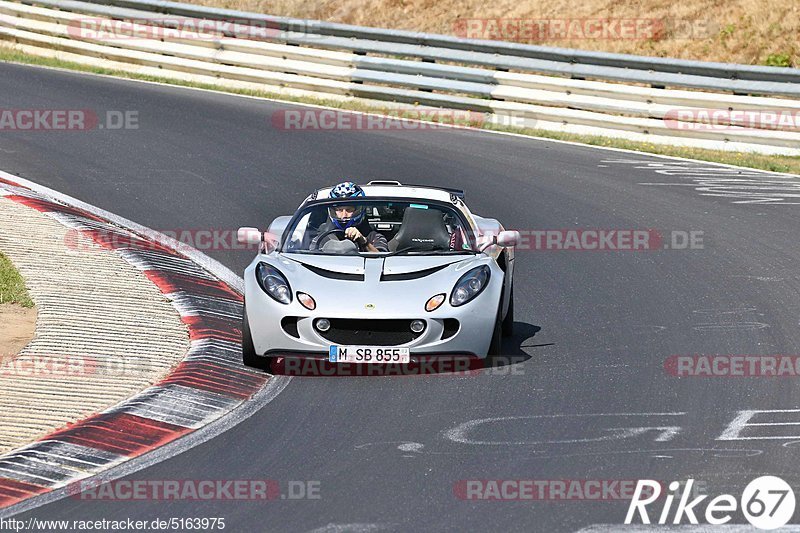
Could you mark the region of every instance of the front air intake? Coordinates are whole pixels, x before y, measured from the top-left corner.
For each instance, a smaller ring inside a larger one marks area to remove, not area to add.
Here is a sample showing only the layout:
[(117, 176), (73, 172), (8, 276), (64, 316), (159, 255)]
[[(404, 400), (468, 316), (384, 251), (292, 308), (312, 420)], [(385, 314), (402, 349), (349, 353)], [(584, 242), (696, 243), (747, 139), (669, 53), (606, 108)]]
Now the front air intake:
[(418, 333), (411, 331), (411, 319), (342, 319), (330, 318), (330, 328), (324, 332), (317, 331), (319, 335), (334, 344), (347, 345), (362, 345), (393, 346), (405, 344), (414, 340), (424, 333), (424, 330)]

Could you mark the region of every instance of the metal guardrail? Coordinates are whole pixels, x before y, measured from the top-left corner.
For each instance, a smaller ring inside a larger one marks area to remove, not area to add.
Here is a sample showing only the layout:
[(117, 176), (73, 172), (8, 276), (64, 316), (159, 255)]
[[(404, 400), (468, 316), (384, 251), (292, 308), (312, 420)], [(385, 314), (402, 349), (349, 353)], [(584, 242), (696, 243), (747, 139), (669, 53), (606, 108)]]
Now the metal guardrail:
[[(732, 127), (721, 131), (674, 127), (676, 121), (703, 122), (703, 118), (679, 118), (674, 110), (762, 110), (788, 112), (800, 119), (800, 100), (730, 94), (734, 91), (800, 96), (800, 77), (800, 70), (653, 59), (654, 65), (666, 71), (640, 70), (621, 65), (639, 65), (650, 58), (558, 49), (298, 20), (153, 0), (25, 0), (21, 3), (0, 0), (0, 38), (25, 45), (33, 54), (68, 53), (71, 60), (113, 62), (116, 68), (143, 70), (161, 75), (257, 86), (261, 83), (270, 90), (295, 89), (322, 96), (349, 97), (525, 117), (525, 126), (681, 144), (800, 155), (800, 133), (797, 129)], [(274, 29), (264, 38), (235, 37), (222, 31), (199, 40), (168, 36), (157, 39), (101, 39), (69, 30), (89, 17), (146, 21), (145, 27), (168, 26), (183, 19), (228, 20)], [(713, 89), (719, 93), (666, 89), (664, 85)], [(726, 74), (756, 78), (731, 80), (712, 76)], [(574, 58), (599, 64), (579, 64), (555, 59)], [(667, 72), (677, 67), (704, 75)], [(629, 84), (587, 80), (583, 77), (623, 81)], [(579, 79), (542, 75), (538, 72), (571, 76)], [(630, 82), (648, 83), (657, 87), (636, 86)], [(521, 56), (522, 52), (542, 57)]]
[(282, 31), (317, 34), (352, 39), (369, 40), (397, 44), (406, 44), (479, 53), (503, 55), (581, 65), (601, 66), (718, 78), (781, 83), (800, 83), (800, 69), (693, 61), (588, 51), (496, 41), (468, 39), (436, 34), (366, 27), (272, 16), (192, 5), (162, 0), (93, 0), (98, 4), (197, 18), (250, 20), (260, 22), (270, 22)]
[[(686, 87), (744, 94), (780, 95), (800, 97), (800, 69), (714, 63), (594, 52), (492, 41), (465, 39), (449, 36), (373, 28), (278, 17), (158, 0), (95, 0), (89, 3), (108, 9), (94, 9), (97, 13), (112, 16), (123, 13), (118, 9), (131, 9), (123, 17), (142, 18), (155, 13), (193, 18), (246, 21), (256, 24), (268, 24), (284, 33), (276, 39), (291, 44), (357, 52), (405, 56), (440, 62), (451, 62), (497, 68), (562, 75), (577, 78), (586, 78), (648, 84), (658, 87)], [(84, 2), (65, 0), (25, 0), (25, 3), (53, 6), (68, 10), (87, 10)]]

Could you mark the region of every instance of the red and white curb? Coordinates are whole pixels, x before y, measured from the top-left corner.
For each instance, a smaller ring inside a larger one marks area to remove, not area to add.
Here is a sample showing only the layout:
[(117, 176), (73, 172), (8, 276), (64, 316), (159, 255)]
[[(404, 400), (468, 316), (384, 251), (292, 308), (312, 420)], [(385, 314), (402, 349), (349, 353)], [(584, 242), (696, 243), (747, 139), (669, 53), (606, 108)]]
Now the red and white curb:
[(189, 330), (190, 349), (178, 366), (153, 386), (111, 408), (62, 428), (26, 446), (0, 456), (0, 510), (98, 474), (192, 433), (231, 413), (263, 388), (272, 377), (265, 373), (251, 370), (241, 366), (240, 326), (242, 303), (240, 280), (212, 273), (209, 264), (214, 262), (198, 252), (177, 251), (179, 247), (153, 241), (132, 223), (123, 225), (97, 213), (103, 211), (66, 203), (21, 179), (2, 172), (0, 176), (0, 195), (39, 211), (80, 232), (104, 248), (112, 250), (138, 269), (171, 301)]

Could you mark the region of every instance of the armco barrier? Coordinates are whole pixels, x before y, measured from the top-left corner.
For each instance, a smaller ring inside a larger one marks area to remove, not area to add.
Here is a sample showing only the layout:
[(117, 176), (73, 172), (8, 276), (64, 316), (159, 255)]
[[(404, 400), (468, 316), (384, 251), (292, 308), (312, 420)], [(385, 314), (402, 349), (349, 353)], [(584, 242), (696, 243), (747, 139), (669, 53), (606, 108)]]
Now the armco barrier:
[[(693, 61), (685, 61), (668, 58), (646, 57), (529, 45), (496, 41), (465, 39), (442, 35), (356, 26), (271, 16), (160, 0), (95, 0), (97, 4), (196, 18), (250, 20), (254, 22), (267, 22), (283, 32), (302, 33), (388, 43), (392, 45), (408, 44), (435, 48), (546, 60), (554, 62), (596, 66), (605, 66), (665, 73), (687, 74), (736, 80), (788, 83), (800, 83), (800, 70), (769, 67)], [(791, 94), (800, 94), (800, 89), (795, 88)]]
[[(569, 50), (292, 19), (153, 0), (112, 0), (89, 2), (70, 0), (33, 0), (20, 3), (0, 0), (0, 38), (17, 43), (25, 52), (65, 58), (89, 64), (113, 63), (113, 67), (197, 81), (299, 94), (339, 99), (356, 98), (391, 106), (414, 105), (476, 111), (499, 117), (514, 117), (515, 125), (574, 133), (595, 134), (644, 141), (731, 150), (800, 155), (800, 101), (776, 96), (800, 96), (800, 69), (719, 64)], [(191, 39), (163, 29), (199, 19), (230, 20), (271, 30), (255, 39), (252, 34), (234, 36), (224, 29)], [(84, 23), (109, 19), (138, 21), (136, 34), (145, 38), (115, 38), (101, 32), (81, 31)], [(770, 122), (742, 118), (744, 112), (769, 114), (789, 119)], [(690, 127), (712, 120), (722, 127)], [(711, 118), (709, 110), (721, 110), (724, 116)], [(713, 92), (672, 88), (689, 87)]]

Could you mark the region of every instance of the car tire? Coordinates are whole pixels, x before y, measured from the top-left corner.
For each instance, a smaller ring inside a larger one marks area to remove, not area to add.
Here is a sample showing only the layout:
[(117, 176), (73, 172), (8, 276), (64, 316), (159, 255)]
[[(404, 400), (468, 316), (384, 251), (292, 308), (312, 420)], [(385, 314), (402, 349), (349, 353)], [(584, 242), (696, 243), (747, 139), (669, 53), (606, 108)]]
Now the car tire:
[(494, 361), (494, 357), (501, 355), (502, 345), (502, 324), (499, 315), (501, 310), (498, 310), (498, 315), (496, 318), (494, 326), (493, 333), (490, 343), (486, 362), (486, 366), (491, 366)]
[(502, 335), (505, 337), (509, 337), (513, 336), (514, 324), (514, 298), (513, 283), (510, 292), (509, 304), (507, 312), (502, 322)]
[(253, 368), (264, 370), (269, 370), (271, 361), (271, 358), (259, 356), (256, 352), (253, 342), (246, 310), (246, 306), (243, 307), (242, 332), (242, 359), (244, 365)]

